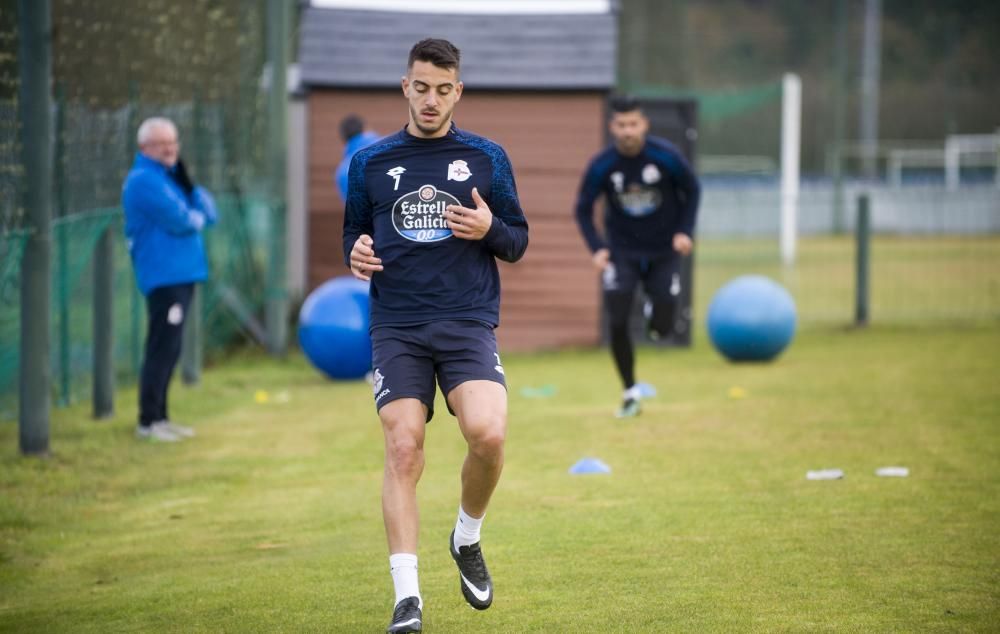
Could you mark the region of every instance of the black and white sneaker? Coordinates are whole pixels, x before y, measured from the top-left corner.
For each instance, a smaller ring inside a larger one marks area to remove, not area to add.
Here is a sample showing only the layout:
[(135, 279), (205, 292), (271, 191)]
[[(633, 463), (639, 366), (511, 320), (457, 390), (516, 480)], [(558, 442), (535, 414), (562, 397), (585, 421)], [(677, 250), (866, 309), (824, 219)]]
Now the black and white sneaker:
[(422, 615), (419, 603), (419, 599), (415, 596), (411, 596), (400, 601), (395, 607), (392, 620), (387, 630), (387, 634), (391, 634), (420, 632), (422, 629)]
[(478, 610), (484, 610), (490, 607), (493, 597), (493, 586), (491, 578), (483, 558), (479, 542), (466, 546), (462, 546), (456, 551), (454, 544), (454, 532), (453, 530), (449, 540), (449, 550), (459, 569), (461, 590), (466, 601), (474, 608)]

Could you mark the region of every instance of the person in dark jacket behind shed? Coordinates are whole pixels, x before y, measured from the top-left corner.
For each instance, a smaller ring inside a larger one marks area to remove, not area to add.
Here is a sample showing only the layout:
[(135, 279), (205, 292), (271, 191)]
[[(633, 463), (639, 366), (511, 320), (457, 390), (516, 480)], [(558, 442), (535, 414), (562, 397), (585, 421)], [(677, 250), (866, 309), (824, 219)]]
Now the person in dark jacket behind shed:
[(345, 145), (342, 158), (335, 172), (335, 182), (342, 199), (346, 202), (348, 189), (348, 173), (351, 160), (358, 151), (372, 144), (382, 138), (376, 132), (366, 129), (364, 120), (356, 114), (351, 114), (344, 117), (339, 124), (340, 135)]
[(215, 224), (217, 217), (215, 203), (209, 192), (193, 183), (179, 154), (180, 147), (176, 125), (167, 118), (155, 117), (142, 122), (137, 133), (139, 151), (123, 185), (122, 201), (125, 214), (125, 235), (139, 289), (146, 298), (148, 326), (139, 386), (139, 417), (136, 435), (142, 439), (165, 442), (173, 442), (195, 435), (192, 428), (172, 422), (168, 414), (167, 399), (170, 380), (180, 355), (183, 328), (196, 284), (208, 278), (208, 264), (201, 234), (205, 227)]

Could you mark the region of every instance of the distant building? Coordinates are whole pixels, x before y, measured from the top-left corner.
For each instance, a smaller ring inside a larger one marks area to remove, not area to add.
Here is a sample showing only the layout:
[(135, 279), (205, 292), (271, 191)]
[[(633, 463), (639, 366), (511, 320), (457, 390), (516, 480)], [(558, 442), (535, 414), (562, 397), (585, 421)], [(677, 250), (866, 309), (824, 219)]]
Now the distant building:
[[(526, 0), (451, 2), (314, 0), (302, 13), (299, 62), (307, 109), (308, 211), (307, 279), (310, 290), (331, 277), (348, 274), (342, 258), (343, 205), (331, 179), (343, 149), (337, 126), (343, 115), (360, 113), (371, 128), (382, 134), (393, 133), (407, 123), (406, 106), (400, 87), (410, 46), (424, 37), (445, 37), (462, 49), (462, 77), (466, 90), (456, 110), (455, 124), (503, 144), (512, 161), (522, 204), (529, 221), (531, 241), (526, 255), (519, 264), (501, 264), (503, 302), (498, 337), (504, 350), (528, 350), (597, 343), (600, 332), (600, 300), (598, 283), (572, 214), (581, 175), (590, 157), (604, 145), (605, 98), (615, 84), (617, 19), (610, 1)], [(461, 14), (438, 11), (461, 10)]]

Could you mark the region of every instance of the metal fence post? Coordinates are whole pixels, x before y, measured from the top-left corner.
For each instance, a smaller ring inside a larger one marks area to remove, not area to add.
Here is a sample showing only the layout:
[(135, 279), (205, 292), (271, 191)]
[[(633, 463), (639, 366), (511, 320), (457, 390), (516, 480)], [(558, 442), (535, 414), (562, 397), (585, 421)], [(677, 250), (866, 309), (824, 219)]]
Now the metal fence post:
[(869, 319), (870, 250), (870, 199), (869, 194), (861, 194), (858, 198), (856, 236), (856, 277), (855, 326), (866, 326)]
[[(202, 290), (196, 283), (189, 309), (185, 318), (182, 340), (181, 363), (181, 380), (188, 385), (197, 385), (200, 381), (202, 364), (203, 336), (201, 300)], [(188, 164), (189, 168), (194, 167), (194, 175), (196, 179), (203, 179), (206, 172), (203, 168), (206, 163), (204, 159), (206, 149), (204, 128), (202, 124), (203, 111), (201, 96), (196, 94), (193, 105), (192, 146), (195, 150), (194, 164)]]
[(58, 349), (59, 353), (58, 382), (59, 405), (66, 406), (71, 402), (70, 316), (69, 262), (70, 237), (68, 233), (70, 229), (65, 222), (68, 212), (67, 190), (65, 170), (63, 158), (65, 154), (64, 138), (65, 128), (65, 98), (62, 86), (56, 86), (54, 142), (53, 177), (56, 196), (56, 216), (60, 219), (54, 227), (57, 252), (57, 274), (58, 283), (56, 289), (58, 312)]
[(114, 328), (113, 317), (114, 259), (114, 244), (112, 234), (113, 222), (105, 228), (96, 244), (93, 268), (94, 281), (93, 302), (93, 389), (92, 399), (93, 415), (97, 419), (109, 417), (113, 414), (114, 372)]
[(51, 14), (49, 0), (18, 0), (18, 60), (20, 81), (18, 100), (19, 119), (21, 123), (20, 135), (26, 187), (24, 202), (27, 227), (31, 230), (22, 259), (19, 409), (19, 447), (24, 454), (46, 454), (49, 448), (50, 391), (51, 377), (50, 345), (51, 249), (52, 135), (51, 123), (52, 101), (50, 90), (52, 72), (51, 63)]
[(268, 0), (267, 7), (266, 37), (267, 57), (270, 67), (270, 90), (268, 98), (267, 135), (267, 151), (266, 156), (272, 226), (269, 238), (266, 292), (266, 318), (269, 354), (280, 356), (285, 354), (287, 342), (287, 321), (288, 317), (285, 242), (287, 127), (287, 106), (286, 67), (288, 63), (290, 4), (282, 0)]
[[(144, 299), (139, 290), (137, 284), (133, 283), (131, 287), (130, 297), (129, 328), (129, 356), (133, 376), (138, 378), (141, 372), (143, 355), (142, 340), (142, 315), (144, 311)], [(139, 124), (139, 111), (138, 85), (133, 81), (129, 83), (128, 143), (129, 157), (130, 162), (138, 150), (137, 132)]]

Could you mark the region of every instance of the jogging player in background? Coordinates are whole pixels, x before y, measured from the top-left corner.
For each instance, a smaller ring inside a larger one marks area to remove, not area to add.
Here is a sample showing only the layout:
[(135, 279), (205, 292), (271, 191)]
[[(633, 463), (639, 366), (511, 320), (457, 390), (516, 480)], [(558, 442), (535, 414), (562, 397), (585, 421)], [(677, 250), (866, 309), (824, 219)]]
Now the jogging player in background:
[(496, 258), (513, 263), (522, 257), (528, 243), (528, 227), (519, 203), (510, 162), (500, 145), (455, 127), (451, 117), (464, 89), (459, 77), (460, 54), (456, 47), (444, 39), (425, 39), (412, 46), (401, 88), (409, 106), (409, 121), (403, 129), (356, 153), (350, 166), (344, 230), (344, 253), (355, 278), (371, 281), (370, 298), (374, 399), (386, 441), (382, 505), (396, 605), (388, 632), (420, 632), (423, 604), (418, 582), (418, 510), (415, 490), (423, 469), (426, 425), (434, 415), (435, 379), (469, 447), (461, 472), (461, 494), (456, 523), (447, 545), (457, 565), (462, 596), (476, 609), (487, 609), (493, 601), (493, 585), (480, 546), (480, 527), (503, 466), (507, 416), (507, 392), (494, 332), (499, 322), (500, 284)]
[[(635, 378), (634, 346), (628, 327), (636, 286), (641, 279), (647, 296), (647, 331), (652, 339), (668, 335), (673, 328), (680, 292), (680, 266), (682, 258), (691, 254), (700, 190), (698, 179), (677, 148), (665, 140), (648, 135), (649, 122), (636, 99), (619, 95), (610, 101), (611, 118), (608, 126), (614, 143), (592, 159), (583, 177), (576, 206), (576, 218), (581, 232), (592, 254), (593, 265), (601, 272), (605, 306), (610, 327), (610, 347), (624, 390), (617, 417), (636, 416), (640, 411), (640, 394)], [(594, 204), (602, 194), (606, 199), (603, 236), (597, 229), (594, 220)]]

